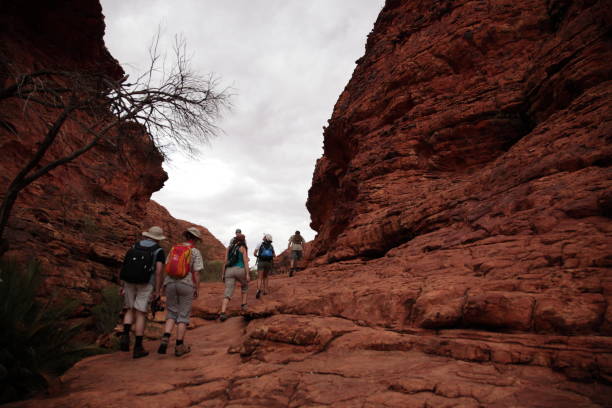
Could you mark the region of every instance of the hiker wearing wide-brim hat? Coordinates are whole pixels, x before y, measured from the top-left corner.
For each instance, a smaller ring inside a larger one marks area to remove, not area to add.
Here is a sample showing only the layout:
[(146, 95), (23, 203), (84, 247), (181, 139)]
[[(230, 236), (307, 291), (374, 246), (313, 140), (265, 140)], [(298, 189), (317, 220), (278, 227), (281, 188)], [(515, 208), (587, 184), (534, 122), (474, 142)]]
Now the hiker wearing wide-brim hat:
[[(144, 238), (127, 251), (120, 273), (120, 279), (122, 283), (122, 292), (124, 296), (124, 303), (127, 310), (124, 316), (124, 328), (120, 340), (120, 351), (130, 351), (130, 334), (133, 323), (136, 338), (133, 353), (133, 358), (139, 358), (149, 355), (142, 345), (145, 326), (145, 319), (150, 299), (157, 282), (161, 282), (161, 273), (165, 258), (164, 250), (159, 245), (159, 241), (166, 239), (162, 227), (154, 226), (141, 233)], [(159, 296), (159, 291), (155, 290), (154, 297)]]
[(166, 306), (167, 310), (165, 328), (158, 351), (159, 354), (166, 354), (171, 334), (175, 326), (177, 327), (175, 354), (178, 357), (190, 352), (191, 347), (184, 342), (186, 331), (192, 308), (193, 299), (198, 297), (198, 291), (200, 279), (200, 271), (204, 269), (203, 259), (200, 251), (195, 246), (197, 242), (201, 241), (202, 235), (199, 229), (195, 227), (189, 227), (183, 232), (184, 242), (173, 246), (170, 252), (164, 270), (163, 291), (166, 296)]
[(226, 263), (224, 264), (221, 277), (225, 284), (224, 297), (222, 303), (221, 312), (219, 317), (221, 321), (227, 320), (226, 310), (235, 288), (236, 280), (241, 284), (242, 300), (241, 309), (244, 311), (247, 307), (247, 294), (250, 280), (249, 271), (249, 261), (245, 237), (242, 233), (238, 233), (226, 253)]

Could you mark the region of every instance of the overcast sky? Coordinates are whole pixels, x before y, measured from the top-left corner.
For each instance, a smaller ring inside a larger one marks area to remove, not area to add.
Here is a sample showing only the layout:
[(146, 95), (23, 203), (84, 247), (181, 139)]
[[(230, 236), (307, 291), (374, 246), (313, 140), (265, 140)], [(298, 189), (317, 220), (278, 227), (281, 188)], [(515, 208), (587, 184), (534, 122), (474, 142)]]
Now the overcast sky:
[(309, 228), (310, 216), (305, 205), (316, 161), (322, 154), (322, 128), (330, 117), (335, 103), (351, 76), (357, 59), (364, 54), (366, 39), (385, 0), (101, 0), (106, 26), (105, 42), (109, 50), (132, 78), (146, 69), (148, 47), (159, 26), (163, 27), (161, 44), (169, 51), (175, 34), (186, 38), (193, 69), (205, 75), (213, 73), (220, 78), (222, 87), (232, 87), (232, 108), (219, 123), (223, 133), (202, 149), (197, 159), (189, 159), (174, 153), (164, 167), (170, 177), (163, 189), (153, 195), (153, 199), (166, 207), (174, 217), (205, 226), (226, 245), (236, 228), (242, 228), (252, 249), (264, 233), (272, 233), (278, 254), (286, 247), (289, 236), (298, 229), (308, 241), (317, 233)]

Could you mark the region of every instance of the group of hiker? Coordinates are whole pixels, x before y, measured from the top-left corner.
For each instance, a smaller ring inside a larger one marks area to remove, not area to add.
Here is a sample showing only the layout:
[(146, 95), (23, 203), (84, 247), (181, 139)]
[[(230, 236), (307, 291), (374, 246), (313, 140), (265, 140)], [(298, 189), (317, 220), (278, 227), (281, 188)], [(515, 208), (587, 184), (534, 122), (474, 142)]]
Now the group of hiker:
[[(176, 328), (175, 356), (179, 357), (191, 351), (190, 346), (185, 343), (185, 336), (191, 312), (193, 300), (198, 297), (200, 273), (204, 268), (203, 256), (195, 245), (203, 238), (200, 230), (194, 227), (187, 228), (183, 233), (183, 242), (177, 244), (172, 247), (167, 257), (159, 242), (166, 239), (162, 228), (155, 226), (142, 233), (143, 238), (127, 251), (119, 276), (124, 303), (123, 331), (120, 336), (119, 347), (121, 351), (130, 351), (130, 333), (133, 329), (135, 336), (132, 358), (146, 357), (150, 353), (142, 347), (146, 318), (150, 302), (153, 311), (163, 310), (159, 305), (162, 294), (166, 295), (166, 315), (164, 331), (157, 352), (166, 355), (172, 332)], [(221, 279), (225, 286), (219, 319), (223, 323), (227, 318), (227, 308), (235, 290), (236, 282), (240, 283), (241, 293), (241, 310), (246, 311), (250, 276), (248, 250), (245, 236), (238, 228), (228, 246), (221, 274)], [(257, 271), (258, 275), (256, 299), (269, 293), (268, 278), (273, 269), (276, 255), (270, 234), (264, 234), (262, 240), (256, 247), (253, 254), (257, 259)], [(302, 257), (304, 240), (298, 230), (289, 239), (288, 249), (291, 249), (290, 277), (297, 269), (297, 263)]]

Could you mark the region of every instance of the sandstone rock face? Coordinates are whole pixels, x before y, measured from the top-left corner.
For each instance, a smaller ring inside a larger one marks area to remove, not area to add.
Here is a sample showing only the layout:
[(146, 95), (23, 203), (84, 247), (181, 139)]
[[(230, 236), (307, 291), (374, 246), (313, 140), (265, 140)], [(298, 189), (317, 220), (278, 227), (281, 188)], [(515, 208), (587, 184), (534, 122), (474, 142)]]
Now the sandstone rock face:
[[(180, 240), (180, 233), (189, 225), (186, 221), (176, 220), (160, 205), (150, 200), (151, 194), (162, 187), (167, 177), (161, 166), (163, 157), (137, 125), (127, 125), (120, 130), (129, 136), (122, 145), (104, 143), (71, 163), (57, 168), (25, 189), (14, 208), (5, 237), (10, 241), (10, 251), (5, 255), (25, 259), (37, 257), (44, 267), (46, 295), (57, 291), (61, 296), (77, 299), (82, 306), (81, 313), (87, 314), (87, 309), (98, 301), (99, 290), (114, 281), (126, 250), (150, 225), (157, 224), (164, 228), (171, 242)], [(104, 24), (100, 5), (96, 0), (49, 2), (42, 1), (6, 2), (0, 6), (0, 45), (2, 73), (7, 69), (28, 72), (44, 69), (78, 70), (101, 69), (115, 77), (123, 75), (122, 69), (110, 55), (103, 44)], [(26, 107), (11, 100), (0, 101), (0, 194), (4, 194), (12, 179), (31, 157), (46, 131), (47, 121), (54, 120), (53, 114), (33, 104)], [(74, 123), (68, 122), (60, 135), (60, 139), (43, 160), (43, 164), (74, 150), (86, 136)], [(224, 246), (203, 227), (198, 227), (204, 231), (203, 252), (211, 259), (223, 258)], [(9, 79), (0, 73), (0, 85), (5, 85)]]
[[(13, 406), (60, 407), (68, 406), (339, 407), (609, 407), (612, 400), (612, 252), (610, 147), (612, 87), (609, 2), (592, 0), (386, 1), (352, 79), (339, 100), (325, 135), (325, 153), (317, 165), (308, 203), (317, 237), (310, 247), (310, 267), (293, 277), (271, 276), (271, 293), (257, 300), (251, 287), (248, 312), (241, 312), (238, 290), (229, 304), (230, 319), (223, 323), (216, 321), (223, 296), (222, 283), (202, 283), (193, 315), (209, 321), (188, 332), (186, 341), (194, 345), (192, 354), (182, 357), (152, 355), (136, 362), (121, 352), (82, 361), (63, 377), (63, 394)], [(154, 352), (157, 341), (144, 345)]]
[(318, 161), (308, 202), (313, 228), (319, 232), (311, 250), (314, 264), (353, 260), (359, 265), (354, 272), (378, 269), (408, 291), (404, 326), (431, 328), (466, 327), (565, 334), (610, 333), (612, 226), (610, 218), (612, 139), (612, 48), (608, 33), (612, 20), (608, 1), (499, 1), (388, 1), (368, 39), (365, 53), (337, 104), (325, 133), (324, 156)]

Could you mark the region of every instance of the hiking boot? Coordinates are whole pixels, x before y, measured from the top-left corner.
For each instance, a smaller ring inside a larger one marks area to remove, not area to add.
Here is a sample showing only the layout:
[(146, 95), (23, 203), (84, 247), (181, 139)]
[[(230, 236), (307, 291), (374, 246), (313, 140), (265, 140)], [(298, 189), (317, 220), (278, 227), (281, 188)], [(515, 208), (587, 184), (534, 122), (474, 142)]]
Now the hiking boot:
[(147, 351), (143, 348), (134, 348), (133, 354), (133, 358), (135, 359), (145, 357), (149, 355), (149, 352)]
[(221, 322), (225, 322), (223, 321), (227, 320), (227, 315), (225, 313), (221, 313), (219, 317), (219, 319)]
[(191, 347), (188, 345), (184, 343), (183, 344), (177, 345), (175, 348), (175, 356), (178, 357), (179, 357), (190, 352), (191, 351)]
[(121, 335), (120, 338), (119, 343), (119, 347), (120, 351), (128, 352), (130, 349), (130, 341), (129, 334), (127, 335)]
[(294, 273), (294, 271), (292, 268), (289, 272), (289, 277), (292, 277)]
[(256, 293), (256, 299), (259, 299), (261, 295), (261, 290), (257, 290)]
[(166, 354), (169, 341), (169, 338), (167, 337), (163, 337), (160, 344), (157, 352), (159, 353), (157, 354)]

